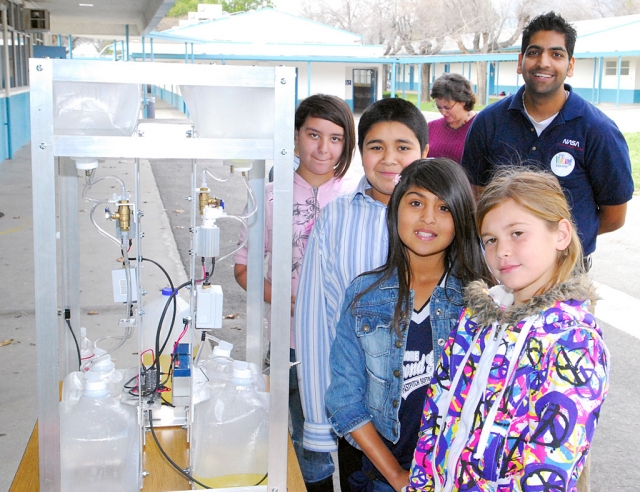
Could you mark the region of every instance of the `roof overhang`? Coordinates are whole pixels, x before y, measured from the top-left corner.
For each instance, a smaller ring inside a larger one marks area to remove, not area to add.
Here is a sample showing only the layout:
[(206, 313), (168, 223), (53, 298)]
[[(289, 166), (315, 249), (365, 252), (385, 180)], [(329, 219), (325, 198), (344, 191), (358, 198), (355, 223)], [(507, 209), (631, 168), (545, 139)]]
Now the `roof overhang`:
[(69, 35), (85, 37), (115, 39), (127, 36), (141, 36), (150, 33), (159, 23), (174, 4), (176, 0), (38, 0), (25, 2), (25, 8), (45, 9), (49, 11), (51, 24), (51, 34)]

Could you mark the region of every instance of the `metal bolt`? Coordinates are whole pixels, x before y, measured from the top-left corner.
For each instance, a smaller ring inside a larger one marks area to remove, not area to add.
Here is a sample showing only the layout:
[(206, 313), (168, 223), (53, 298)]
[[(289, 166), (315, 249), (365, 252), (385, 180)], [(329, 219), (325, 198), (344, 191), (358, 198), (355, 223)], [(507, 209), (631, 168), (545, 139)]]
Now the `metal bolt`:
[(141, 210), (139, 210), (138, 213), (138, 217), (142, 217), (144, 216), (144, 212)]
[(143, 471), (142, 474), (143, 477), (145, 477), (149, 476), (149, 472), (147, 471)]
[(148, 292), (144, 290), (142, 290), (141, 293), (142, 296), (144, 296), (148, 294)]
[(287, 151), (286, 149), (282, 149), (281, 151), (281, 155), (287, 155)]
[(42, 65), (37, 65), (36, 68), (37, 71), (42, 71), (43, 69)]
[(145, 313), (145, 311), (144, 310), (140, 310), (139, 313), (139, 315), (143, 316)]
[(185, 200), (190, 201), (192, 201), (192, 197), (190, 196), (189, 196), (185, 198)]
[(143, 232), (140, 233), (140, 238), (144, 238), (145, 237), (145, 233)]
[(272, 487), (271, 491), (274, 492), (278, 492), (278, 488), (276, 487)]
[(284, 85), (285, 83), (286, 85), (286, 79), (284, 78), (283, 77), (280, 81), (280, 83)]
[(41, 143), (39, 146), (39, 148), (43, 150), (46, 149), (47, 146), (46, 143)]

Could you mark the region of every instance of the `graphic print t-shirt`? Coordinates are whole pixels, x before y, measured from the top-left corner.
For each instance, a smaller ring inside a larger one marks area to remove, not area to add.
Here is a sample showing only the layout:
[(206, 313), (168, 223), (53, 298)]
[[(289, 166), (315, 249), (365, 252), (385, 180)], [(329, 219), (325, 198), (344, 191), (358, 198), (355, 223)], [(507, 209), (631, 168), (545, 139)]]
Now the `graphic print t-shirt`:
[[(432, 334), (430, 319), (429, 300), (419, 311), (413, 311), (408, 331), (404, 333), (407, 339), (403, 363), (404, 382), (403, 383), (399, 414), (400, 428), (400, 437), (396, 445), (381, 436), (383, 441), (398, 461), (401, 467), (408, 470), (410, 468), (418, 437), (420, 422), (426, 394), (426, 389), (434, 372), (434, 360)], [(368, 470), (375, 470), (374, 466), (364, 454), (363, 459), (363, 469)], [(376, 474), (380, 480), (387, 482), (378, 471)]]
[(432, 333), (429, 312), (429, 301), (418, 311), (413, 311), (407, 337), (407, 341), (403, 364), (404, 381), (402, 389), (402, 399), (399, 412), (399, 418), (401, 426), (400, 438), (397, 444), (391, 444), (390, 449), (400, 464), (405, 470), (410, 468), (417, 441), (426, 392), (426, 388), (434, 374), (434, 359)]

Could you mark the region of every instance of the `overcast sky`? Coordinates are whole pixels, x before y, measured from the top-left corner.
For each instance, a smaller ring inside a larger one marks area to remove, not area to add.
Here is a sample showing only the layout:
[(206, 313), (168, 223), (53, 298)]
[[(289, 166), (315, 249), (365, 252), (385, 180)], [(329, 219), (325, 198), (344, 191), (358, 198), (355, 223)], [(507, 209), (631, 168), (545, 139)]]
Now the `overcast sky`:
[(273, 3), (277, 9), (287, 12), (295, 14), (299, 14), (300, 0), (273, 0)]

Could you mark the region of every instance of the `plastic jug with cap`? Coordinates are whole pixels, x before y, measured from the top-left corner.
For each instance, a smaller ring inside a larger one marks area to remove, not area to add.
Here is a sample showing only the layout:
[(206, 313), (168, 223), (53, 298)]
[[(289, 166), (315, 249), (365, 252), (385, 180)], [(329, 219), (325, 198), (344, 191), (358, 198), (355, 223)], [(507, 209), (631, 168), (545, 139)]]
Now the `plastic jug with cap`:
[[(171, 287), (162, 288), (162, 295), (144, 304), (143, 327), (143, 350), (151, 349), (155, 351), (156, 343), (156, 337), (161, 317), (167, 303), (171, 297), (172, 291)], [(190, 315), (190, 307), (188, 302), (176, 295), (176, 312), (174, 324), (164, 350), (163, 354), (172, 354), (175, 343), (182, 333), (184, 328), (183, 319)], [(161, 348), (167, 338), (171, 326), (171, 322), (173, 315), (173, 302), (170, 301), (165, 313), (160, 334), (159, 347)], [(191, 343), (190, 335), (187, 331), (183, 337), (182, 341), (186, 343)]]
[(220, 391), (213, 393), (210, 399), (198, 405), (204, 425), (198, 426), (192, 448), (193, 458), (192, 469), (194, 478), (208, 487), (214, 488), (263, 485), (267, 483), (268, 453), (268, 398), (256, 391), (253, 372), (247, 367), (236, 364), (231, 378)]
[(231, 358), (232, 344), (220, 339), (208, 358), (199, 362), (194, 372), (193, 395), (193, 404), (195, 405), (210, 398), (211, 390), (215, 391), (221, 389), (227, 381), (231, 378), (233, 369), (233, 359)]
[(111, 397), (105, 381), (96, 373), (88, 373), (84, 391), (79, 401), (64, 401), (60, 403), (60, 448), (61, 470), (61, 490), (68, 492), (83, 492), (89, 490), (96, 492), (110, 492), (116, 490), (124, 492), (137, 492), (140, 488), (140, 429), (136, 420), (136, 408), (121, 404), (119, 400)]

